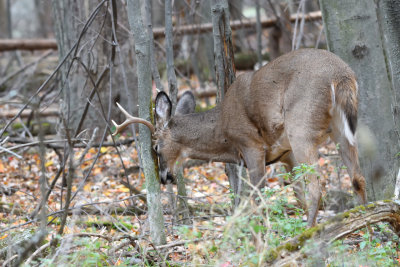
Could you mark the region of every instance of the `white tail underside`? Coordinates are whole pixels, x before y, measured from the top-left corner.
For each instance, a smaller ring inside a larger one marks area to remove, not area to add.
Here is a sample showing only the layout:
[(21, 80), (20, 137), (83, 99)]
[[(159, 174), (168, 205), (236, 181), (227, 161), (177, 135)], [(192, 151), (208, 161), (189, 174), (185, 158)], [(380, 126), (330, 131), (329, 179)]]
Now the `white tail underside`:
[(334, 115), (335, 110), (336, 111), (340, 118), (340, 123), (338, 123), (338, 127), (344, 135), (350, 144), (350, 145), (354, 146), (356, 144), (356, 140), (355, 136), (352, 132), (347, 118), (345, 113), (344, 112), (340, 107), (336, 105), (335, 92), (335, 88), (333, 83), (331, 83), (331, 95), (332, 107), (329, 114)]

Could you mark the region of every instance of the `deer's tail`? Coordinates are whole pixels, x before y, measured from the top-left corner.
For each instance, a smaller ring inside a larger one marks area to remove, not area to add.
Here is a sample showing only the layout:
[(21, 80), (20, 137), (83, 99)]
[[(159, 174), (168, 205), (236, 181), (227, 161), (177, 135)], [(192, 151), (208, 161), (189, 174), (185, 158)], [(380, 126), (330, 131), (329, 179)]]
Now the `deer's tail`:
[(358, 86), (357, 81), (353, 78), (347, 77), (337, 82), (331, 82), (331, 91), (332, 105), (331, 114), (334, 118), (334, 122), (339, 129), (341, 129), (341, 132), (346, 138), (353, 147), (356, 143), (355, 134), (357, 126), (357, 122), (358, 102), (357, 103)]

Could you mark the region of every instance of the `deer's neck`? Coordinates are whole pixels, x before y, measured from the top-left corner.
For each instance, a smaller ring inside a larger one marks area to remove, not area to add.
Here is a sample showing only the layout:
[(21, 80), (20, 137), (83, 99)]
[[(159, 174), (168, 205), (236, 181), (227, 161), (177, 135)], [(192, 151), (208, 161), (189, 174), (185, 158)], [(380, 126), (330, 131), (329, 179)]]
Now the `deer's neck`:
[(233, 147), (229, 140), (225, 137), (221, 128), (220, 115), (220, 108), (218, 105), (216, 108), (202, 113), (196, 113), (179, 116), (174, 117), (170, 122), (171, 135), (175, 142), (181, 145), (182, 149), (181, 153), (185, 157), (210, 161), (217, 161), (233, 163), (238, 163), (240, 160), (238, 151)]

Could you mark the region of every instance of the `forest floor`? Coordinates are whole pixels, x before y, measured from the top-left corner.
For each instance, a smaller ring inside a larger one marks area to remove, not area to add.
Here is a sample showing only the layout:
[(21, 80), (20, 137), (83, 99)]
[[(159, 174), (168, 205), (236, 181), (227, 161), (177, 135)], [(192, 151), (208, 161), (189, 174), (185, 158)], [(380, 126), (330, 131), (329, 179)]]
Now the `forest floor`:
[[(71, 204), (72, 209), (62, 236), (57, 246), (51, 248), (50, 241), (56, 237), (60, 226), (60, 210), (66, 193), (60, 178), (48, 199), (46, 210), (48, 233), (44, 241), (33, 249), (38, 252), (27, 265), (122, 266), (136, 265), (193, 266), (256, 266), (260, 264), (268, 248), (277, 246), (289, 238), (299, 234), (306, 228), (304, 211), (297, 209), (291, 186), (283, 186), (281, 182), (284, 170), (280, 164), (267, 167), (267, 187), (262, 195), (268, 204), (265, 210), (237, 210), (232, 213), (231, 204), (232, 196), (222, 163), (209, 163), (184, 169), (188, 204), (191, 208), (191, 223), (185, 224), (171, 212), (169, 198), (166, 187), (162, 186), (162, 198), (167, 239), (167, 245), (157, 247), (150, 242), (149, 231), (145, 211), (147, 205), (129, 190), (128, 184), (145, 196), (144, 176), (139, 170), (136, 149), (132, 145), (120, 147), (121, 158), (114, 147), (92, 148), (85, 153), (80, 165), (75, 167), (72, 193), (76, 195)], [(32, 237), (41, 223), (32, 219), (32, 214), (39, 204), (41, 195), (39, 180), (42, 175), (40, 157), (36, 148), (28, 148), (19, 154), (23, 158), (2, 154), (0, 164), (1, 197), (0, 204), (0, 259), (6, 260), (12, 257), (10, 247), (20, 244)], [(392, 266), (399, 263), (399, 249), (398, 238), (387, 224), (378, 224), (372, 233), (363, 228), (326, 250), (317, 250), (310, 245), (307, 263), (321, 263), (331, 266)], [(318, 218), (321, 222), (337, 213), (343, 203), (345, 208), (351, 207), (353, 202), (350, 179), (338, 158), (334, 143), (329, 143), (320, 149), (321, 158), (318, 163), (324, 187), (324, 204)], [(55, 151), (47, 150), (44, 164), (47, 182), (51, 184), (61, 164)], [(87, 179), (83, 180), (98, 152), (99, 157)], [(77, 163), (84, 153), (84, 149), (74, 149)], [(128, 176), (123, 173), (122, 161), (128, 170)]]

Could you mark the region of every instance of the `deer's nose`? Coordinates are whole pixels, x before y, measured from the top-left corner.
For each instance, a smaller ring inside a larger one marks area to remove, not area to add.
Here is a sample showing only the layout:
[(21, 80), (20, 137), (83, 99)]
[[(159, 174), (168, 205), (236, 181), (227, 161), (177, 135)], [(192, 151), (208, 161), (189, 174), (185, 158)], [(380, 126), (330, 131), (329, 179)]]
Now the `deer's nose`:
[(170, 183), (175, 184), (175, 179), (173, 175), (169, 172), (167, 172), (166, 175), (162, 175), (161, 178), (161, 180), (162, 184), (166, 184)]

